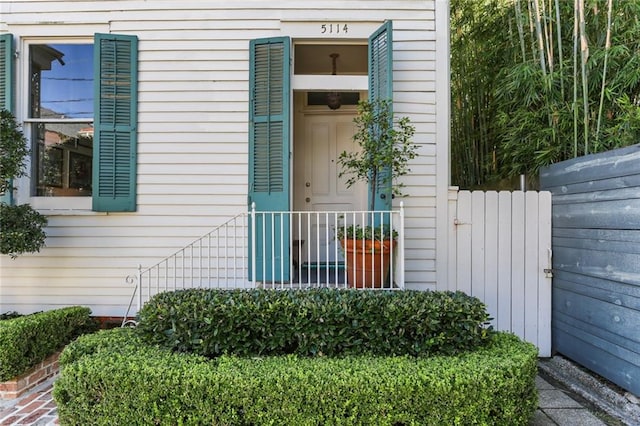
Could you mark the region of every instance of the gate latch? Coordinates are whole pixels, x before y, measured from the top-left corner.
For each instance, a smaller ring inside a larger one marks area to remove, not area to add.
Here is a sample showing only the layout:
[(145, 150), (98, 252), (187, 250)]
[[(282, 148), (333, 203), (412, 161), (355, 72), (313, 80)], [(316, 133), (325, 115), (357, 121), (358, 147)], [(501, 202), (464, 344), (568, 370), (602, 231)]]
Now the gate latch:
[(553, 278), (552, 258), (552, 250), (553, 249), (549, 248), (547, 249), (548, 255), (548, 267), (542, 270), (545, 274), (545, 278)]

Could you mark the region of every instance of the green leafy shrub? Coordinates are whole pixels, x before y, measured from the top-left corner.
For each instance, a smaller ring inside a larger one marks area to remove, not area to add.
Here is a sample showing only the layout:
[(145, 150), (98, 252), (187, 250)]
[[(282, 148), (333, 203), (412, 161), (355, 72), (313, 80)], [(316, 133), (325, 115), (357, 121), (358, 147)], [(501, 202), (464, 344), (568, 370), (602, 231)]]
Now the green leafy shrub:
[(26, 158), (30, 152), (27, 146), (27, 142), (13, 115), (5, 109), (0, 109), (0, 195), (9, 193), (9, 204), (0, 201), (0, 254), (6, 254), (13, 258), (24, 253), (38, 252), (45, 242), (46, 235), (44, 229), (47, 223), (47, 219), (27, 204), (19, 205), (13, 205), (13, 179), (26, 175)]
[(17, 205), (8, 205), (0, 202), (0, 253), (9, 255), (10, 257), (15, 258), (19, 255), (25, 253), (39, 252), (40, 248), (45, 244), (46, 234), (43, 228), (47, 225), (47, 219), (27, 204)]
[(132, 328), (126, 328), (117, 328), (106, 330), (100, 330), (95, 333), (84, 335), (68, 344), (60, 355), (59, 362), (61, 366), (69, 364), (76, 361), (84, 356), (98, 353), (106, 349), (111, 350), (117, 348), (121, 353), (134, 351), (144, 343)]
[[(527, 425), (537, 405), (535, 378), (537, 371), (537, 352), (534, 346), (510, 334), (493, 333), (487, 345), (473, 351), (451, 356), (436, 356), (427, 358), (352, 356), (339, 358), (286, 356), (241, 358), (224, 355), (214, 360), (145, 345), (123, 345), (122, 337), (130, 332), (110, 330), (95, 336), (84, 336), (66, 349), (83, 346), (86, 353), (81, 357), (61, 355), (65, 361), (61, 376), (54, 385), (54, 397), (57, 403), (61, 423), (69, 425), (99, 424), (106, 425), (139, 424), (177, 425), (185, 424), (230, 425), (269, 425), (280, 424), (303, 425), (466, 425), (470, 424)], [(111, 343), (105, 345), (99, 343), (100, 338)]]
[(0, 381), (6, 381), (23, 373), (60, 349), (81, 334), (95, 330), (96, 325), (90, 317), (91, 310), (84, 307), (70, 307), (28, 315), (6, 320), (0, 322)]
[(323, 289), (282, 291), (270, 290), (218, 290), (191, 289), (162, 293), (152, 298), (140, 311), (138, 331), (148, 343), (161, 345), (176, 351), (194, 353), (210, 357), (228, 354), (245, 356), (295, 354), (306, 356), (324, 355), (332, 356), (353, 354), (429, 356), (435, 354), (454, 354), (480, 346), (488, 339), (489, 331), (486, 327), (488, 315), (482, 302), (461, 292), (423, 292), (417, 291), (383, 292)]
[(0, 315), (0, 320), (6, 320), (15, 318), (23, 316), (23, 315), (15, 311), (12, 311), (1, 314)]
[(5, 109), (0, 109), (0, 194), (13, 189), (9, 180), (26, 175), (26, 159), (30, 152), (27, 146), (27, 142), (15, 118), (11, 112)]

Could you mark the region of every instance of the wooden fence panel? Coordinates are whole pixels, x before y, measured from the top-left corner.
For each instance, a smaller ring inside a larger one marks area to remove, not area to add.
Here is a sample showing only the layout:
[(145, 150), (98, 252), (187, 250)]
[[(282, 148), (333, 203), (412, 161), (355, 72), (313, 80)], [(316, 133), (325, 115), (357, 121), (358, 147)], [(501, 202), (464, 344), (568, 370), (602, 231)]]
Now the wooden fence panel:
[(541, 185), (553, 193), (553, 265), (554, 271), (552, 317), (552, 344), (554, 349), (635, 394), (640, 394), (640, 144), (630, 147), (574, 159), (553, 165), (541, 171)]
[(545, 276), (544, 269), (550, 268), (551, 230), (551, 198), (549, 192), (506, 192), (458, 191), (457, 201), (450, 204), (450, 219), (455, 225), (451, 232), (450, 243), (456, 247), (448, 253), (455, 253), (456, 257), (450, 256), (449, 262), (455, 263), (455, 268), (450, 268), (449, 282), (446, 288), (453, 290), (460, 290), (479, 298), (487, 305), (495, 329), (513, 332), (538, 347), (540, 356), (550, 356), (551, 346), (551, 279)]

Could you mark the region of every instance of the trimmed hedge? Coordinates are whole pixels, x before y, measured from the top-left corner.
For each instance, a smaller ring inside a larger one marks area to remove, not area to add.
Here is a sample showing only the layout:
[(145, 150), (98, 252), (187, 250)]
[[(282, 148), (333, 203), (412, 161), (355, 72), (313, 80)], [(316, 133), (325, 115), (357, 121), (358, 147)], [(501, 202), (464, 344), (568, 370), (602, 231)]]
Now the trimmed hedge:
[(331, 289), (297, 290), (216, 290), (191, 289), (157, 294), (139, 312), (139, 324), (137, 329), (148, 343), (157, 344), (179, 352), (188, 352), (210, 357), (228, 354), (244, 356), (296, 354), (304, 356), (373, 355), (397, 355), (430, 356), (436, 354), (456, 354), (482, 345), (489, 338), (488, 317), (485, 305), (478, 299), (460, 292), (382, 291), (335, 290)]
[(84, 356), (102, 352), (106, 350), (111, 351), (117, 348), (122, 353), (129, 353), (137, 351), (142, 346), (146, 345), (132, 327), (104, 330), (100, 330), (94, 333), (84, 335), (70, 343), (66, 346), (60, 355), (59, 360), (61, 368), (78, 360)]
[(69, 307), (0, 321), (0, 381), (9, 380), (24, 373), (34, 366), (62, 348), (82, 333), (94, 331), (96, 327), (90, 316), (90, 309), (83, 307)]
[[(452, 356), (436, 356), (427, 358), (351, 356), (341, 358), (284, 356), (246, 358), (222, 356), (213, 360), (126, 341), (131, 335), (130, 331), (110, 330), (94, 336), (83, 336), (66, 348), (61, 359), (63, 367), (61, 376), (53, 387), (61, 424), (74, 425), (96, 424), (107, 425), (138, 424), (178, 425), (315, 425), (322, 424), (345, 425), (466, 425), (470, 424), (527, 425), (537, 406), (535, 379), (537, 369), (537, 352), (535, 347), (510, 334), (493, 333), (487, 345), (474, 351)], [(66, 351), (75, 351), (74, 356), (67, 356)]]

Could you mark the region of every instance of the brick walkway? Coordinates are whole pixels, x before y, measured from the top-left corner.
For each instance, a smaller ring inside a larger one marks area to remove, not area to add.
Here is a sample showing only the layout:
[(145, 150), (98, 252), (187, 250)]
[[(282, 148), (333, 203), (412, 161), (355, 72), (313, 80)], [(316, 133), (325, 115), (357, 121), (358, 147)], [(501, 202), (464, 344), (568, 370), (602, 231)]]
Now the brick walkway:
[(58, 425), (57, 411), (55, 403), (52, 398), (52, 389), (54, 379), (50, 379), (27, 394), (7, 406), (0, 405), (0, 426), (9, 426), (26, 425), (41, 426)]

